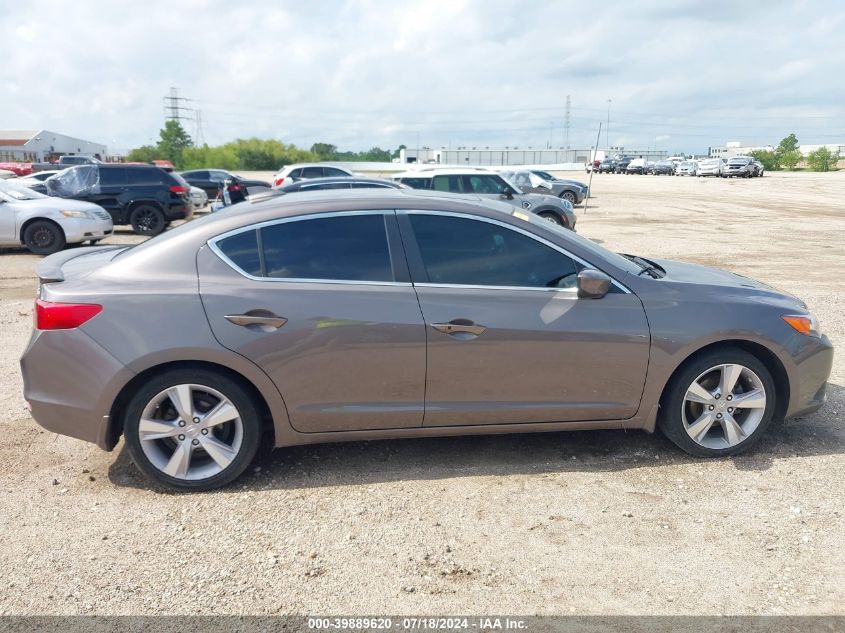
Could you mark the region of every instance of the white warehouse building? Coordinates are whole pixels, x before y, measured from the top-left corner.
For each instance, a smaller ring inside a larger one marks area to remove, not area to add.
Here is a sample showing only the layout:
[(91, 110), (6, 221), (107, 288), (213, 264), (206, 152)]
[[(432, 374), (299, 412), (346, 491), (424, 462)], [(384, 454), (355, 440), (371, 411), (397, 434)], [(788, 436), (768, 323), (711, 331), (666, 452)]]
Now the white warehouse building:
[(625, 150), (625, 148), (612, 148), (612, 153), (605, 150), (549, 148), (513, 147), (496, 148), (492, 147), (460, 147), (452, 149), (443, 147), (439, 149), (423, 147), (418, 149), (408, 148), (400, 150), (399, 163), (408, 163), (444, 165), (496, 166), (551, 165), (567, 165), (580, 168), (593, 159), (602, 160), (606, 155), (642, 157), (651, 160), (660, 160), (668, 155), (665, 150)]
[(107, 149), (106, 145), (69, 136), (47, 130), (0, 130), (0, 162), (43, 162), (55, 160), (62, 155), (79, 155), (90, 156), (105, 160)]

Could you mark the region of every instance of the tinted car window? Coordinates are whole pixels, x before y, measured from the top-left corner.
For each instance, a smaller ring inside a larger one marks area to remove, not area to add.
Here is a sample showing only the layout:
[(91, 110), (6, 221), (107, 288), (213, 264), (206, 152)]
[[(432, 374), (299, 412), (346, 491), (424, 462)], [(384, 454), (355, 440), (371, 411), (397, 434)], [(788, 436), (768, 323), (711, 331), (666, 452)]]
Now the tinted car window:
[(318, 178), (323, 177), (323, 167), (308, 167), (302, 169), (302, 178)]
[(341, 177), (348, 176), (348, 174), (340, 169), (329, 167), (324, 167), (323, 169), (326, 176), (337, 176)]
[(209, 179), (214, 182), (222, 182), (227, 179), (231, 178), (231, 175), (226, 172), (218, 170), (209, 170)]
[(280, 223), (262, 228), (261, 233), (267, 277), (281, 278), (349, 280), (368, 281), (394, 281), (391, 264), (384, 218), (381, 214), (311, 219)]
[(302, 169), (301, 168), (297, 168), (292, 171), (288, 174), (288, 177), (293, 178), (300, 178), (302, 173)]
[(163, 171), (156, 169), (149, 169), (141, 167), (140, 168), (134, 169), (130, 168), (126, 170), (129, 184), (160, 184), (165, 182), (165, 174)]
[(410, 177), (408, 178), (402, 178), (401, 181), (404, 184), (412, 188), (417, 189), (422, 189), (427, 190), (431, 188), (431, 178), (424, 178)]
[(122, 168), (106, 168), (99, 170), (99, 182), (101, 186), (123, 185), (127, 183), (126, 169)]
[(194, 180), (209, 180), (209, 172), (204, 170), (195, 171), (183, 172), (182, 175), (185, 179)]
[(494, 175), (470, 175), (468, 176), (463, 176), (464, 191), (481, 194), (501, 194), (508, 185), (502, 179)]
[(318, 183), (320, 184), (311, 185), (305, 184), (300, 187), (300, 190), (304, 191), (313, 190), (325, 190), (346, 189), (350, 189), (350, 183)]
[(461, 176), (456, 176), (438, 175), (433, 178), (432, 187), (434, 190), (458, 193), (462, 193), (461, 180)]
[(235, 265), (248, 274), (255, 276), (261, 276), (262, 272), (260, 262), (260, 258), (257, 243), (257, 231), (248, 231), (223, 239), (216, 244), (220, 249)]
[(489, 286), (538, 287), (574, 287), (577, 268), (571, 258), (525, 235), (499, 225), (477, 220), (428, 214), (411, 214), (410, 218), (430, 283)]

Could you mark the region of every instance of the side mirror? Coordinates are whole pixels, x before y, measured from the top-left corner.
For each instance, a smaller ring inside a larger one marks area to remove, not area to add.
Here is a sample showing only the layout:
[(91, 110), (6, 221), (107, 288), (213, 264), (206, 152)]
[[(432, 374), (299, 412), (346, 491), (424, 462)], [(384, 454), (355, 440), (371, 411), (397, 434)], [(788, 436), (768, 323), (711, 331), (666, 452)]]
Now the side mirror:
[(599, 299), (605, 296), (608, 292), (610, 288), (611, 278), (602, 272), (591, 268), (584, 268), (577, 274), (577, 281), (578, 297), (586, 299)]
[(513, 192), (511, 188), (506, 186), (502, 192), (501, 197), (508, 200), (512, 200), (514, 196), (513, 197)]

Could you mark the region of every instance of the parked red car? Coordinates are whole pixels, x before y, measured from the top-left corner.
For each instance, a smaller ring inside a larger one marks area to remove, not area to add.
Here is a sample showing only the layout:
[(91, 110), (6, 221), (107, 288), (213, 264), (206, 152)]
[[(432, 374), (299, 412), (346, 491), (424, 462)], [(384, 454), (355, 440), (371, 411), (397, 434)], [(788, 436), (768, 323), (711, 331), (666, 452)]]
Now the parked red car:
[(0, 163), (0, 169), (14, 172), (18, 177), (27, 176), (32, 173), (32, 163), (6, 162), (4, 163)]

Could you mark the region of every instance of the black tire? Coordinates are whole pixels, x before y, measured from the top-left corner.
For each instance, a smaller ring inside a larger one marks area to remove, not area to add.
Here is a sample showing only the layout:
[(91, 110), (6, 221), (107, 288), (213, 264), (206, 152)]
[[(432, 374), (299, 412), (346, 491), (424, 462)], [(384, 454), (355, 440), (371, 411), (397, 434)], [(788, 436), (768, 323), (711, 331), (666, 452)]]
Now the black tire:
[[(240, 383), (221, 373), (204, 369), (174, 369), (157, 374), (145, 382), (135, 393), (127, 406), (123, 421), (125, 441), (134, 462), (145, 475), (168, 488), (183, 491), (206, 491), (227, 485), (241, 475), (253, 461), (262, 439), (261, 413), (253, 402), (254, 398)], [(157, 468), (144, 453), (139, 435), (139, 423), (145, 407), (157, 394), (170, 387), (182, 384), (200, 385), (214, 389), (227, 397), (237, 410), (242, 424), (243, 433), (240, 448), (236, 456), (226, 468), (213, 476), (203, 479), (189, 480), (169, 476)]]
[[(732, 347), (712, 349), (695, 357), (680, 368), (670, 380), (663, 394), (658, 419), (658, 425), (664, 435), (680, 448), (691, 455), (702, 457), (717, 457), (742, 453), (757, 442), (772, 422), (776, 401), (775, 384), (770, 372), (758, 358), (743, 350)], [(709, 369), (721, 364), (739, 364), (751, 369), (762, 381), (767, 397), (763, 416), (758, 425), (746, 439), (731, 447), (720, 449), (708, 448), (697, 443), (687, 434), (681, 413), (687, 390), (696, 378)]]
[(552, 211), (544, 211), (537, 214), (537, 215), (542, 218), (546, 220), (559, 226), (567, 227), (566, 222), (562, 219), (560, 215)]
[(166, 227), (166, 221), (163, 213), (160, 208), (150, 204), (140, 204), (132, 209), (130, 213), (129, 222), (133, 230), (137, 234), (147, 236), (152, 236), (157, 235), (164, 231)]
[(568, 201), (574, 206), (576, 203), (576, 196), (573, 192), (569, 191), (565, 191), (560, 194), (560, 198)]
[(37, 220), (26, 226), (23, 235), (23, 242), (27, 249), (33, 253), (39, 255), (49, 255), (57, 252), (63, 249), (66, 244), (66, 240), (63, 230), (56, 223), (46, 220)]

